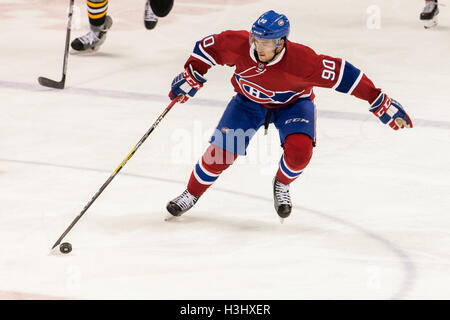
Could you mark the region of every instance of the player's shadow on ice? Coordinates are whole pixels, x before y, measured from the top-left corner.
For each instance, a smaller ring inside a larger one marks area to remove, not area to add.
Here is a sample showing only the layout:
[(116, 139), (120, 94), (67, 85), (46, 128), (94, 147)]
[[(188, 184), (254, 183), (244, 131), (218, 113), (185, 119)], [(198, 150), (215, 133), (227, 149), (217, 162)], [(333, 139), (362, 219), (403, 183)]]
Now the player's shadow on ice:
[(79, 57), (84, 58), (84, 57), (88, 57), (91, 59), (96, 57), (101, 58), (127, 58), (127, 56), (123, 54), (109, 52), (99, 51), (81, 52), (73, 50), (70, 50), (70, 55)]
[(435, 27), (436, 30), (441, 31), (446, 31), (450, 30), (450, 26), (445, 26), (439, 25)]
[(246, 218), (244, 214), (240, 217), (233, 216), (227, 217), (222, 215), (218, 216), (208, 212), (194, 211), (177, 218), (170, 221), (164, 221), (167, 212), (156, 212), (128, 213), (123, 216), (114, 216), (106, 218), (103, 214), (102, 218), (97, 217), (98, 221), (92, 222), (96, 230), (109, 234), (115, 234), (115, 235), (139, 232), (181, 232), (195, 232), (196, 230), (216, 232), (246, 233), (250, 234), (255, 233), (280, 234), (287, 235), (314, 234), (316, 235), (333, 232), (333, 230), (310, 225), (307, 221), (304, 216), (300, 221), (295, 218), (296, 213), (294, 209), (291, 217), (287, 218), (282, 225), (278, 217), (275, 212), (271, 221)]
[(204, 230), (208, 228), (219, 231), (229, 231), (251, 233), (282, 233), (286, 235), (295, 235), (309, 233), (320, 233), (329, 232), (331, 231), (309, 225), (305, 220), (298, 224), (298, 220), (293, 218), (295, 210), (292, 217), (286, 219), (282, 225), (278, 217), (275, 212), (272, 221), (253, 219), (248, 219), (243, 215), (240, 217), (232, 216), (228, 217), (220, 216), (215, 216), (211, 213), (193, 212), (188, 215), (182, 216), (173, 220), (166, 222), (174, 231), (179, 229), (179, 227), (193, 229), (199, 229)]

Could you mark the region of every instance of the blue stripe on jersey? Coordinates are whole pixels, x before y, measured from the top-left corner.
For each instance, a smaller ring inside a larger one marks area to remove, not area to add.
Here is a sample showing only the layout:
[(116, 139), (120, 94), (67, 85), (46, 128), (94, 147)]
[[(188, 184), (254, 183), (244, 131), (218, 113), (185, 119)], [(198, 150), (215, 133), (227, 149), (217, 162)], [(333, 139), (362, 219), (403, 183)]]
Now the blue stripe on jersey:
[(283, 155), (280, 161), (280, 166), (282, 170), (282, 171), (288, 178), (293, 179), (299, 176), (303, 171), (298, 172), (294, 172), (292, 171), (285, 165), (284, 161), (284, 157)]
[(341, 81), (339, 85), (335, 90), (344, 93), (348, 93), (358, 78), (361, 72), (358, 68), (354, 67), (353, 65), (346, 61)]
[(197, 41), (195, 46), (193, 52), (196, 56), (202, 60), (206, 60), (204, 62), (213, 66), (217, 64), (216, 63), (210, 59), (202, 52), (201, 47), (201, 41)]
[(205, 171), (202, 170), (198, 162), (195, 167), (195, 170), (199, 178), (208, 183), (211, 183), (217, 180), (218, 176), (213, 177), (213, 176), (208, 175)]

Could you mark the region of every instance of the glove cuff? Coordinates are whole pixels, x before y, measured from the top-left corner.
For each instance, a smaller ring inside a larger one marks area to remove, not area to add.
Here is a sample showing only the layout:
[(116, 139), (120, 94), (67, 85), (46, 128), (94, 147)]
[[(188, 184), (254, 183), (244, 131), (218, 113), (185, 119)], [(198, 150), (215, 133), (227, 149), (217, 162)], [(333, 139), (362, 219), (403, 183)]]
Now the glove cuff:
[(384, 101), (385, 93), (381, 92), (380, 93), (376, 99), (372, 103), (369, 108), (370, 111), (376, 110), (382, 103)]
[(186, 69), (191, 76), (192, 77), (201, 85), (202, 85), (207, 81), (205, 77), (203, 77), (200, 73), (193, 69), (192, 65), (189, 65)]

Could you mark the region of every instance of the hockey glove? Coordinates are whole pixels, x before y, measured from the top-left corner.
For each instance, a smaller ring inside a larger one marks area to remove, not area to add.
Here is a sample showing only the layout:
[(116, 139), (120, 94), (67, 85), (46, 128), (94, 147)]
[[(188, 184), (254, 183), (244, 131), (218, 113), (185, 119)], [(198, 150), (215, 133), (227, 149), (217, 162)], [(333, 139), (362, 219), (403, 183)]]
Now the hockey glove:
[(182, 103), (186, 102), (190, 98), (188, 97), (193, 97), (206, 81), (206, 80), (203, 76), (193, 69), (191, 65), (190, 65), (172, 81), (171, 90), (169, 94), (171, 101), (181, 95), (182, 97), (179, 102)]
[(395, 130), (406, 128), (412, 128), (413, 126), (412, 122), (410, 118), (402, 106), (395, 100), (390, 98), (384, 93), (380, 93), (380, 94), (370, 107), (369, 110), (376, 116), (385, 124), (389, 124), (389, 126)]

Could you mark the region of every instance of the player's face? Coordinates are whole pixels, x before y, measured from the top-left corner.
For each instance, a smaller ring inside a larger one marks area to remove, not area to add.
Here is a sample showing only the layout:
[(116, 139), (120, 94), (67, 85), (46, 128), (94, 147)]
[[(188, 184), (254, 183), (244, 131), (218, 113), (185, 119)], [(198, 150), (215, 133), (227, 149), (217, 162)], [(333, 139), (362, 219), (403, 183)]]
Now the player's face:
[(258, 54), (258, 57), (260, 61), (265, 62), (270, 61), (274, 56), (276, 48), (276, 45), (275, 40), (265, 39), (261, 39), (254, 37), (252, 38), (254, 45), (255, 43), (255, 48)]

